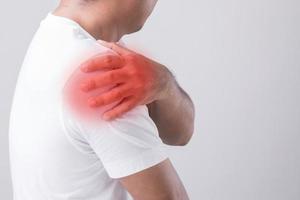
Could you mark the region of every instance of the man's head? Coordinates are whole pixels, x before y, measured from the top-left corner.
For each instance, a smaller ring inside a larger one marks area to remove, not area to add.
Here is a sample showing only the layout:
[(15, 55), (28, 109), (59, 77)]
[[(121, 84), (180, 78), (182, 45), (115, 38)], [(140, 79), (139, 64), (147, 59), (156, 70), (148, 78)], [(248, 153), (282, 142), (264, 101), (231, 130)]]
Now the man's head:
[(78, 21), (87, 20), (92, 21), (93, 26), (103, 26), (98, 29), (105, 27), (110, 27), (115, 26), (115, 28), (118, 32), (119, 35), (129, 34), (137, 31), (141, 29), (154, 8), (157, 0), (61, 0), (59, 10), (71, 9), (72, 14), (72, 18), (82, 18)]

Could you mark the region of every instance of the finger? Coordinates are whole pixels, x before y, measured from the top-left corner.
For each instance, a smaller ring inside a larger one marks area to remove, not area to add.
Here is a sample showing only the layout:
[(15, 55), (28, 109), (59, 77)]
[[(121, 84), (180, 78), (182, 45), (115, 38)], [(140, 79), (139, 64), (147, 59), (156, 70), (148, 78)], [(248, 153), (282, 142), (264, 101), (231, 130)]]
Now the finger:
[(92, 78), (87, 81), (82, 83), (80, 87), (82, 91), (86, 92), (102, 87), (114, 84), (122, 83), (127, 80), (127, 73), (126, 73), (122, 70), (115, 70), (111, 71), (105, 72), (103, 74), (97, 75), (97, 77)]
[(132, 97), (126, 97), (117, 105), (110, 110), (104, 113), (102, 117), (103, 117), (104, 120), (111, 120), (120, 116), (123, 114), (124, 114), (129, 111), (135, 107), (137, 103), (134, 101)]
[(134, 52), (116, 43), (112, 43), (103, 41), (100, 41), (101, 44), (106, 47), (109, 48), (120, 55), (124, 55), (132, 53), (134, 53)]
[(90, 59), (82, 64), (81, 64), (80, 68), (82, 72), (91, 72), (103, 69), (115, 69), (120, 68), (123, 66), (123, 62), (121, 57), (117, 55), (98, 55), (96, 56), (95, 56)]
[(122, 85), (114, 87), (113, 89), (99, 96), (95, 97), (91, 97), (88, 101), (89, 106), (93, 107), (97, 107), (107, 105), (114, 102), (122, 99), (128, 96), (130, 89), (127, 85), (123, 84)]

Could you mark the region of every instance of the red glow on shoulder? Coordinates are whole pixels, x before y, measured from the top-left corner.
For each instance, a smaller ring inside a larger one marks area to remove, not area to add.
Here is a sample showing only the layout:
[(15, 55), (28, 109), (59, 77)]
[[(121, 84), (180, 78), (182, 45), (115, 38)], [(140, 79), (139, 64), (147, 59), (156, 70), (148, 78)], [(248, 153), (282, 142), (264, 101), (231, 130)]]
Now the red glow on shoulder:
[(91, 121), (100, 120), (103, 113), (111, 108), (119, 102), (113, 103), (109, 105), (95, 108), (88, 105), (88, 99), (91, 97), (97, 96), (111, 89), (115, 85), (100, 88), (87, 92), (82, 91), (81, 84), (85, 82), (90, 78), (94, 77), (99, 74), (104, 73), (104, 71), (98, 71), (91, 73), (85, 73), (80, 70), (79, 66), (69, 77), (67, 80), (63, 90), (63, 98), (65, 104), (71, 112), (81, 119)]

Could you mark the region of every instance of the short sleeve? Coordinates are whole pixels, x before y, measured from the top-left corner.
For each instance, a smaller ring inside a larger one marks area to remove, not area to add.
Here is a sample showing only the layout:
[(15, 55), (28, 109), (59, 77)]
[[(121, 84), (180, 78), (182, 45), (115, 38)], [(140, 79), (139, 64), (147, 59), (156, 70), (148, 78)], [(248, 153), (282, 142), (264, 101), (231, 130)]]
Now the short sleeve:
[(141, 105), (124, 114), (123, 116), (111, 121), (104, 121), (99, 117), (99, 123), (87, 123), (83, 121), (78, 121), (76, 122), (79, 132), (102, 162), (105, 169), (111, 178), (118, 178), (130, 175), (151, 167), (167, 159), (167, 156), (163, 150), (162, 146), (162, 142), (159, 136), (158, 131), (148, 112), (147, 106)]

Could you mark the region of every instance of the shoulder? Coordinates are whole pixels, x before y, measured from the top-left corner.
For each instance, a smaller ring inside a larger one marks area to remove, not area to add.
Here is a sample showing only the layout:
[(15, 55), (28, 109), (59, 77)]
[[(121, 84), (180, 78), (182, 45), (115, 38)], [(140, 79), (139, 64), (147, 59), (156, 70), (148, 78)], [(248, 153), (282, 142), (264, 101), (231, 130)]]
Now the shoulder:
[(113, 54), (113, 52), (105, 47), (94, 41), (88, 39), (84, 39), (83, 41), (76, 42), (69, 50), (74, 52), (69, 52), (69, 59), (65, 69), (63, 73), (63, 83), (62, 96), (65, 104), (74, 115), (81, 120), (91, 121), (95, 120), (98, 121), (104, 111), (116, 104), (113, 104), (98, 108), (93, 108), (89, 107), (87, 103), (89, 98), (95, 95), (98, 95), (107, 91), (115, 85), (111, 85), (88, 92), (81, 91), (81, 84), (88, 80), (92, 79), (96, 76), (105, 72), (100, 70), (92, 73), (86, 73), (82, 72), (80, 68), (83, 63), (87, 61), (91, 58), (95, 56), (109, 54)]

